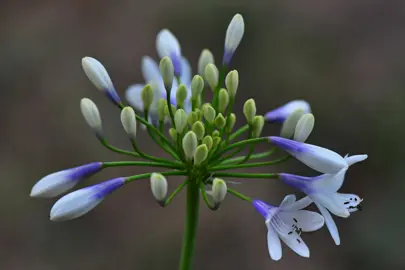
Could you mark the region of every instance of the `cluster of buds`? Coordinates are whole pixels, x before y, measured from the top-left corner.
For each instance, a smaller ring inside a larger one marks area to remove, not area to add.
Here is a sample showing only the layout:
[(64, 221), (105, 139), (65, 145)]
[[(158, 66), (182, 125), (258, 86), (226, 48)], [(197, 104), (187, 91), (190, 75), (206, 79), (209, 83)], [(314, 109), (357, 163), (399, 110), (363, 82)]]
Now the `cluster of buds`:
[[(116, 178), (69, 193), (58, 200), (50, 211), (50, 219), (56, 221), (70, 220), (84, 215), (94, 208), (111, 193), (135, 180), (150, 179), (151, 192), (160, 206), (165, 207), (187, 186), (188, 207), (202, 198), (210, 210), (218, 210), (228, 193), (250, 203), (266, 220), (269, 253), (272, 259), (279, 260), (282, 256), (280, 239), (300, 256), (309, 257), (309, 249), (301, 237), (302, 232), (319, 230), (325, 223), (336, 244), (340, 244), (339, 234), (331, 214), (344, 217), (359, 209), (361, 200), (357, 195), (338, 192), (344, 181), (345, 174), (350, 165), (366, 159), (367, 155), (343, 156), (325, 148), (305, 143), (313, 130), (315, 121), (309, 103), (303, 100), (292, 101), (263, 115), (258, 115), (254, 98), (247, 100), (243, 106), (243, 125), (234, 132), (237, 118), (233, 110), (239, 86), (239, 72), (230, 68), (230, 62), (243, 37), (245, 27), (242, 15), (236, 14), (231, 21), (226, 32), (223, 60), (219, 67), (215, 64), (214, 57), (208, 49), (203, 50), (198, 61), (198, 74), (192, 76), (190, 64), (182, 54), (180, 44), (175, 36), (167, 29), (159, 31), (156, 41), (156, 48), (160, 58), (159, 64), (147, 56), (143, 57), (141, 67), (145, 83), (131, 85), (126, 91), (127, 106), (120, 98), (104, 66), (94, 58), (86, 57), (82, 59), (82, 66), (88, 78), (121, 112), (120, 119), (124, 130), (133, 147), (132, 151), (117, 148), (111, 145), (103, 134), (101, 116), (95, 103), (86, 97), (81, 100), (80, 107), (85, 120), (103, 146), (124, 156), (143, 160), (112, 162), (96, 162), (61, 171), (48, 175), (35, 184), (31, 192), (32, 197), (56, 197), (68, 191), (81, 181), (106, 168), (122, 166), (146, 166), (169, 170)], [(279, 206), (271, 205), (245, 195), (229, 187), (228, 177), (278, 179), (307, 195), (298, 201), (294, 195), (288, 195)], [(290, 157), (294, 157), (306, 165), (322, 174), (315, 177), (308, 177), (285, 173), (243, 173), (225, 172), (234, 169), (271, 166), (287, 161)], [(157, 157), (146, 153), (136, 139), (138, 124), (165, 153), (167, 157)], [(279, 136), (262, 136), (263, 125), (267, 123), (278, 122), (282, 124)], [(169, 195), (168, 176), (184, 177), (184, 181)], [(255, 146), (261, 142), (271, 146), (267, 152), (255, 153)], [(321, 214), (312, 211), (302, 210), (314, 202)], [(286, 154), (280, 158), (273, 158), (277, 149)], [(260, 162), (251, 162), (265, 157), (274, 159)], [(248, 148), (248, 154), (243, 156), (236, 155)], [(243, 135), (247, 136), (244, 140), (235, 141)]]

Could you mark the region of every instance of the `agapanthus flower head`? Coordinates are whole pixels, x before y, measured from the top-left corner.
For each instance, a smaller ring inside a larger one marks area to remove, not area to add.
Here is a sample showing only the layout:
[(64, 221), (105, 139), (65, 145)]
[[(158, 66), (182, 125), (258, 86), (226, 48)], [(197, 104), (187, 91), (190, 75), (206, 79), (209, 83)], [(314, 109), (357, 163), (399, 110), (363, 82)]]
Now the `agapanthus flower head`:
[(253, 205), (258, 212), (265, 218), (265, 222), (268, 230), (267, 239), (270, 257), (274, 260), (279, 260), (282, 256), (282, 252), (280, 239), (290, 248), (299, 255), (303, 257), (310, 257), (310, 250), (301, 237), (301, 233), (314, 231), (320, 229), (324, 224), (324, 218), (318, 213), (301, 209), (309, 206), (303, 200), (296, 201), (295, 195), (288, 195), (283, 200), (279, 207), (270, 205), (258, 200), (253, 200)]
[(107, 181), (91, 186), (75, 191), (64, 196), (55, 203), (52, 208), (50, 212), (50, 219), (53, 221), (62, 221), (74, 219), (84, 215), (93, 209), (102, 202), (105, 197), (120, 187), (124, 185), (126, 179), (122, 178), (117, 178)]
[(243, 18), (240, 14), (236, 14), (232, 19), (227, 29), (225, 39), (224, 51), (223, 60), (223, 64), (227, 65), (228, 66), (232, 58), (234, 53), (238, 47), (242, 39), (244, 34), (245, 26)]
[(156, 40), (156, 48), (160, 58), (162, 58), (166, 56), (170, 57), (174, 67), (174, 72), (176, 76), (181, 76), (182, 72), (181, 55), (181, 49), (180, 44), (175, 36), (167, 29), (162, 29), (158, 34)]
[(293, 100), (269, 112), (264, 115), (265, 119), (270, 122), (284, 122), (288, 117), (293, 112), (298, 109), (302, 109), (304, 114), (305, 113), (309, 113), (312, 111), (308, 102), (304, 100)]

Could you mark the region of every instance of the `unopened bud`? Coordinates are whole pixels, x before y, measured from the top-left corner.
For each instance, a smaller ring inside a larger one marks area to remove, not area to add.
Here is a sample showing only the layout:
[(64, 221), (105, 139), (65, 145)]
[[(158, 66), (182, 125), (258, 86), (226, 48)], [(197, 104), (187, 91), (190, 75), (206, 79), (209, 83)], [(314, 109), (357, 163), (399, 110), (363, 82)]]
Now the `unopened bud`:
[(219, 77), (219, 73), (217, 67), (213, 64), (208, 64), (205, 68), (205, 78), (208, 83), (210, 87), (213, 91), (215, 90), (218, 84)]
[(304, 142), (305, 142), (311, 133), (314, 127), (315, 120), (313, 114), (307, 113), (302, 116), (299, 120), (296, 126), (293, 139), (297, 141)]
[[(166, 116), (169, 116), (170, 115), (169, 110), (169, 105), (168, 107), (166, 103), (165, 109), (164, 111)], [(171, 109), (173, 114), (175, 114), (176, 110), (177, 110), (175, 106), (172, 104), (170, 104)]]
[(136, 136), (137, 127), (136, 122), (135, 112), (134, 112), (133, 108), (128, 106), (128, 107), (123, 108), (121, 112), (121, 122), (124, 129), (130, 138), (134, 140)]
[(160, 203), (164, 203), (165, 200), (167, 195), (168, 185), (166, 178), (161, 174), (159, 173), (152, 173), (151, 177), (150, 178), (151, 189), (152, 193), (156, 200)]
[(264, 124), (264, 117), (260, 115), (258, 115), (254, 117), (252, 124), (252, 136), (253, 138), (257, 138), (261, 136), (260, 135), (262, 131)]
[(188, 160), (190, 160), (193, 158), (197, 148), (198, 144), (197, 138), (196, 134), (192, 131), (188, 131), (190, 132), (187, 132), (182, 141), (182, 144), (185, 155)]
[(202, 144), (198, 146), (194, 155), (194, 163), (195, 165), (199, 165), (205, 161), (208, 155), (208, 151), (209, 153), (207, 146), (204, 144)]
[(213, 148), (215, 148), (220, 144), (222, 139), (220, 138), (222, 137), (214, 137), (213, 140)]
[(230, 133), (232, 130), (236, 122), (236, 115), (233, 113), (231, 113), (227, 118), (226, 128), (226, 132)]
[(188, 93), (186, 86), (184, 84), (180, 84), (177, 90), (176, 95), (176, 100), (177, 106), (183, 106), (185, 100), (186, 100)]
[(178, 109), (175, 114), (174, 116), (174, 120), (176, 128), (177, 133), (179, 134), (183, 133), (184, 129), (187, 125), (187, 113), (182, 109)]
[(235, 97), (238, 89), (239, 83), (239, 75), (237, 71), (236, 70), (232, 70), (232, 71), (228, 73), (225, 79), (225, 83), (226, 87), (229, 92), (229, 94), (231, 97)]
[(192, 80), (191, 84), (192, 100), (197, 100), (197, 99), (201, 94), (203, 90), (204, 86), (204, 81), (202, 77), (198, 75), (195, 75)]
[(227, 186), (225, 181), (221, 179), (217, 178), (216, 177), (213, 181), (212, 188), (212, 193), (213, 201), (216, 207), (218, 207), (224, 200), (226, 196), (227, 192)]
[(229, 103), (229, 95), (227, 90), (226, 89), (222, 89), (219, 91), (218, 100), (218, 104), (219, 112), (224, 113)]
[(95, 103), (91, 100), (87, 98), (82, 98), (80, 104), (81, 112), (86, 122), (90, 127), (96, 134), (98, 136), (102, 136), (102, 123), (99, 111)]
[(204, 136), (205, 132), (205, 128), (202, 122), (200, 121), (195, 122), (192, 126), (192, 130), (196, 135), (198, 140), (202, 140), (202, 139)]
[(210, 105), (206, 105), (208, 106), (204, 106), (203, 109), (204, 118), (211, 124), (215, 119), (216, 114), (215, 109)]
[(163, 98), (158, 101), (158, 105), (157, 110), (159, 121), (164, 121), (166, 116), (165, 112), (165, 108), (167, 105), (167, 101)]
[(149, 110), (150, 107), (153, 101), (154, 97), (154, 95), (152, 87), (150, 84), (146, 84), (141, 93), (141, 97), (144, 105), (145, 110)]
[(244, 34), (244, 30), (245, 26), (243, 18), (240, 14), (236, 14), (232, 19), (227, 29), (226, 33), (224, 49), (223, 63), (228, 66), (235, 51), (239, 45), (241, 41)]
[(178, 135), (176, 129), (172, 128), (169, 129), (169, 134), (172, 140), (175, 142), (177, 141), (177, 137)]
[(214, 64), (214, 58), (212, 53), (208, 49), (204, 49), (201, 53), (201, 54), (198, 61), (198, 72), (206, 81), (205, 73), (205, 69), (208, 64)]
[(160, 72), (163, 79), (164, 84), (166, 89), (169, 90), (171, 89), (173, 83), (174, 73), (174, 69), (173, 64), (171, 60), (168, 56), (166, 56), (162, 58), (159, 65)]
[(196, 122), (199, 120), (199, 119), (196, 112), (194, 110), (192, 113), (191, 111), (188, 115), (188, 117), (187, 121), (190, 126), (191, 126)]
[(254, 99), (250, 99), (246, 101), (243, 108), (243, 112), (249, 125), (251, 125), (254, 118), (256, 114), (256, 107)]
[(202, 143), (206, 145), (209, 151), (212, 149), (213, 144), (213, 140), (211, 136), (208, 135), (204, 137), (202, 141)]
[(194, 110), (194, 111), (196, 114), (198, 118), (198, 120), (202, 120), (203, 116), (203, 111), (197, 108), (197, 109)]
[(280, 133), (280, 136), (286, 138), (291, 138), (294, 134), (297, 124), (300, 119), (304, 114), (304, 111), (301, 109), (297, 109), (291, 113), (283, 123), (282, 126)]
[(215, 126), (220, 130), (221, 130), (225, 127), (226, 123), (226, 121), (222, 114), (220, 112), (215, 119)]
[(220, 134), (221, 133), (217, 130), (214, 130), (212, 133), (212, 137), (215, 138), (213, 137), (218, 137)]

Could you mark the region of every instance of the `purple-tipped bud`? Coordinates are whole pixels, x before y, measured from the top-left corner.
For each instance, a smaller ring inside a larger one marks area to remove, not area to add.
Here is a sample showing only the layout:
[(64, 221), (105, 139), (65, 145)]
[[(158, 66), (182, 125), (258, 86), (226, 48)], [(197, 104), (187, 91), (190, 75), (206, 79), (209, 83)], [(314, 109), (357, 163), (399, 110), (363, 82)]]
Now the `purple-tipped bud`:
[(176, 37), (167, 29), (163, 29), (158, 33), (156, 41), (156, 48), (160, 57), (162, 58), (166, 56), (170, 57), (171, 60), (173, 64), (175, 76), (181, 76), (182, 71), (181, 52), (181, 48), (179, 43)]
[(103, 163), (99, 162), (92, 163), (76, 167), (53, 173), (44, 177), (35, 184), (31, 191), (30, 197), (34, 197), (49, 198), (57, 196), (69, 190), (75, 186), (79, 182), (85, 178), (90, 176), (98, 172), (102, 169), (102, 164)]
[(124, 185), (125, 181), (125, 178), (116, 178), (111, 180), (75, 191), (66, 195), (57, 201), (52, 208), (50, 214), (50, 219), (53, 221), (62, 221), (74, 219), (79, 217), (89, 212), (90, 211), (103, 201), (104, 198), (120, 187)]
[(229, 66), (229, 64), (233, 55), (240, 43), (244, 34), (245, 25), (244, 22), (243, 18), (240, 14), (236, 14), (232, 19), (227, 29), (226, 34), (224, 47), (223, 64), (227, 66)]
[(291, 114), (295, 111), (299, 109), (303, 110), (303, 113), (310, 113), (311, 109), (309, 103), (303, 100), (295, 100), (287, 103), (265, 114), (264, 118), (268, 121), (273, 122), (284, 122), (288, 117)]

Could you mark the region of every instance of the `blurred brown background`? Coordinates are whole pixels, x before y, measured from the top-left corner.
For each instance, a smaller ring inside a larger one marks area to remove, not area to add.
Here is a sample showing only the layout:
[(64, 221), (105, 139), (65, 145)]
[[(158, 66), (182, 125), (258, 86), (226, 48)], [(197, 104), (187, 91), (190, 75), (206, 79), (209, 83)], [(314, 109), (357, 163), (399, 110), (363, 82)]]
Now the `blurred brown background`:
[[(241, 81), (237, 105), (239, 111), (246, 98), (254, 97), (261, 114), (291, 99), (304, 98), (311, 103), (316, 119), (316, 127), (308, 142), (335, 149), (342, 154), (368, 153), (369, 160), (351, 167), (342, 191), (356, 193), (365, 198), (365, 211), (353, 214), (347, 221), (336, 217), (343, 245), (335, 246), (326, 229), (303, 236), (311, 250), (311, 259), (302, 259), (285, 247), (281, 262), (272, 262), (268, 255), (264, 220), (250, 205), (229, 196), (219, 211), (213, 213), (202, 207), (196, 252), (195, 269), (400, 269), (405, 269), (404, 242), (405, 236), (403, 206), (405, 202), (403, 176), (405, 92), (405, 1), (385, 0), (307, 0), (261, 1), (257, 0), (185, 1), (152, 0), (96, 1), (4, 1), (0, 3), (0, 72), (2, 129), (1, 133), (0, 244), (0, 270), (27, 269), (84, 269), (176, 269), (181, 245), (185, 203), (184, 193), (165, 210), (156, 205), (150, 193), (148, 180), (134, 183), (118, 191), (88, 215), (70, 222), (56, 223), (49, 221), (49, 210), (55, 200), (36, 200), (29, 197), (31, 187), (39, 179), (49, 173), (89, 162), (126, 159), (104, 149), (93, 136), (80, 114), (79, 103), (81, 97), (91, 97), (100, 107), (108, 140), (119, 147), (129, 147), (119, 122), (119, 113), (89, 82), (82, 71), (80, 61), (83, 56), (95, 57), (105, 64), (121, 96), (129, 84), (141, 82), (140, 59), (145, 54), (155, 57), (155, 36), (160, 29), (169, 28), (178, 38), (195, 71), (199, 53), (204, 48), (212, 49), (219, 63), (221, 59), (225, 30), (234, 13), (241, 12), (246, 23), (245, 36), (232, 62), (232, 68), (239, 69)], [(243, 184), (236, 187), (247, 195), (277, 204), (291, 189), (273, 180), (243, 180)], [(148, 171), (147, 168), (108, 169), (82, 185), (115, 177)], [(314, 174), (292, 159), (288, 164), (275, 168), (262, 168), (264, 172), (280, 171)], [(154, 155), (160, 151), (144, 133), (139, 132), (138, 141)], [(279, 126), (265, 127), (266, 135), (277, 134)], [(170, 188), (181, 179), (170, 178)]]

